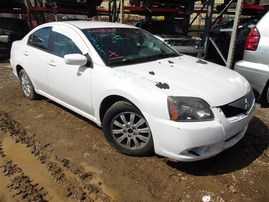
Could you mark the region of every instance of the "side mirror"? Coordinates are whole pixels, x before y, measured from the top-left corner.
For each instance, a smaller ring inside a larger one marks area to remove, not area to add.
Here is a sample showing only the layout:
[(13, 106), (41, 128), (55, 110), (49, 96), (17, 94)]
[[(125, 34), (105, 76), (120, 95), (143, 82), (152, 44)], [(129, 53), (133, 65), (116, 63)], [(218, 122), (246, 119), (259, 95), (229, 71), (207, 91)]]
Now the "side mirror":
[(78, 65), (82, 66), (86, 65), (88, 61), (86, 57), (86, 56), (79, 54), (68, 54), (64, 55), (64, 60), (66, 64), (71, 65)]

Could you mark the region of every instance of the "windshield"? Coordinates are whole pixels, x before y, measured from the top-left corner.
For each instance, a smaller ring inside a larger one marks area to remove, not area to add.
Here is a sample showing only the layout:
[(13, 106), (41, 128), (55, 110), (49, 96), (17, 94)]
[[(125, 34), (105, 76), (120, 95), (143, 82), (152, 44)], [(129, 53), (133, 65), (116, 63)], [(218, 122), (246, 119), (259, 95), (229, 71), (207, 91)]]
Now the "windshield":
[(127, 64), (135, 63), (144, 62), (165, 58), (178, 56), (179, 54), (163, 42), (144, 30), (133, 28), (97, 28), (93, 29), (88, 29), (82, 30), (107, 66), (117, 66)]

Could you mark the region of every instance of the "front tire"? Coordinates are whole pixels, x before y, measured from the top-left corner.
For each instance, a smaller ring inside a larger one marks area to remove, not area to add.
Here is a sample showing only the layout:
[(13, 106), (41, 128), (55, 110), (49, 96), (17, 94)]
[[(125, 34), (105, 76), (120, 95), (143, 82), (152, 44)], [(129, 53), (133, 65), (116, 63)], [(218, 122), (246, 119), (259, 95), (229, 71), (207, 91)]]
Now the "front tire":
[(38, 98), (38, 94), (35, 92), (34, 87), (28, 75), (24, 69), (22, 69), (19, 73), (19, 78), (23, 93), (26, 98), (33, 100)]
[(145, 156), (150, 154), (154, 152), (153, 140), (150, 128), (146, 120), (140, 111), (134, 106), (127, 102), (123, 101), (119, 101), (111, 106), (105, 114), (104, 118), (102, 122), (102, 127), (106, 138), (109, 143), (120, 152), (128, 155), (135, 156)]

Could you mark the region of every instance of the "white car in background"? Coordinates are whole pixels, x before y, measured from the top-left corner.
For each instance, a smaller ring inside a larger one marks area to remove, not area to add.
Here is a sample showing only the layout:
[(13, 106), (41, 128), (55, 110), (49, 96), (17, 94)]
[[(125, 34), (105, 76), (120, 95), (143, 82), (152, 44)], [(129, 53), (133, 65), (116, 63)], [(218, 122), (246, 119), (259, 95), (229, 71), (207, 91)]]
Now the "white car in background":
[(255, 99), (249, 83), (237, 73), (221, 66), (192, 57), (179, 54), (163, 42), (147, 32), (141, 29), (126, 25), (101, 22), (77, 21), (55, 22), (41, 25), (33, 30), (21, 40), (13, 43), (11, 54), (11, 64), (15, 75), (19, 78), (25, 98), (36, 99), (38, 94), (46, 97), (66, 107), (91, 120), (101, 126), (109, 143), (119, 151), (128, 155), (142, 156), (154, 153), (180, 161), (194, 161), (211, 157), (234, 145), (243, 137), (254, 112), (255, 104)]
[(234, 69), (236, 71), (245, 77), (249, 82), (254, 90), (258, 93), (259, 98), (264, 97), (269, 104), (269, 28), (268, 24), (269, 18), (269, 11), (263, 17), (251, 31), (246, 41), (243, 60), (240, 61), (235, 64)]

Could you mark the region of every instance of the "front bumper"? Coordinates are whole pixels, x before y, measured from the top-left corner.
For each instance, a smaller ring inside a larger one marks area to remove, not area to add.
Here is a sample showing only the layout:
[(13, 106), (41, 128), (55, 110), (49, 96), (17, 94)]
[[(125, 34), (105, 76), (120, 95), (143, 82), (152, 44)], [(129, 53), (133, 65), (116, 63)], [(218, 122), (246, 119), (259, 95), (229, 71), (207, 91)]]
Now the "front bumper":
[(231, 119), (227, 119), (220, 108), (212, 108), (215, 118), (213, 121), (197, 122), (176, 122), (159, 118), (145, 113), (145, 116), (150, 125), (153, 136), (155, 152), (157, 154), (180, 161), (195, 161), (205, 159), (216, 155), (228, 148), (234, 145), (243, 137), (254, 114), (255, 108), (255, 101), (251, 107), (248, 113), (243, 115), (240, 115)]

